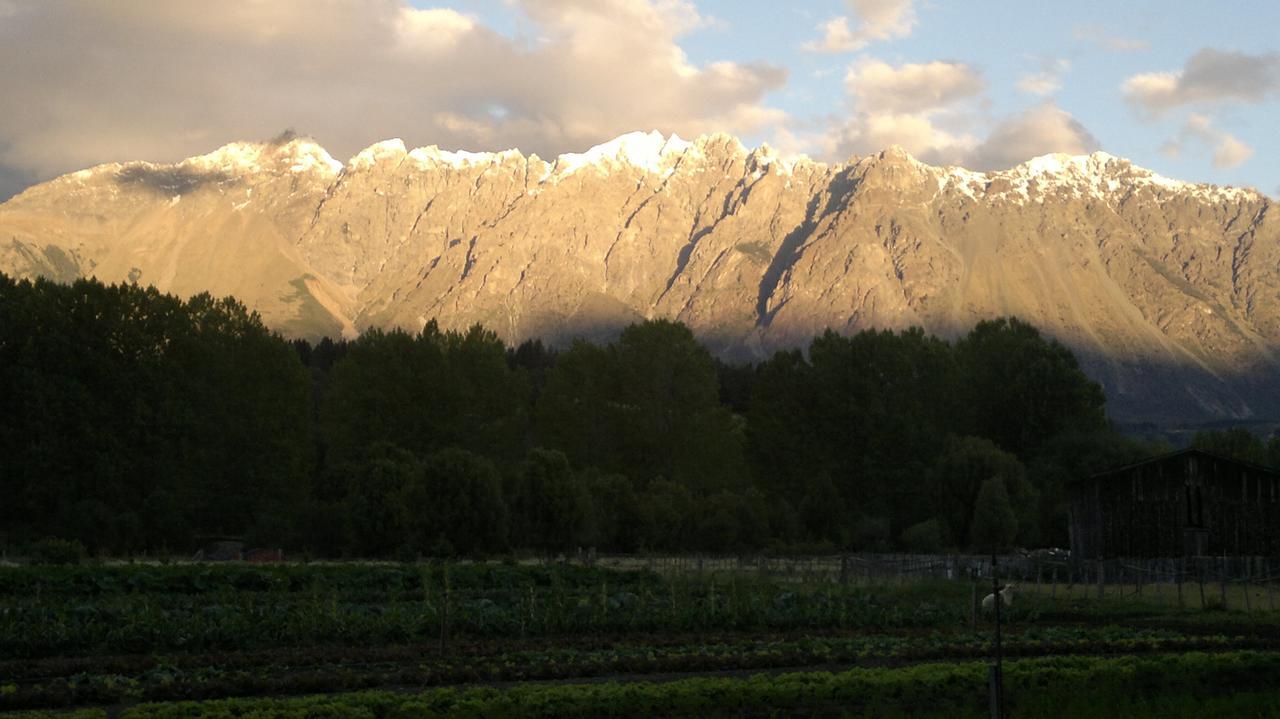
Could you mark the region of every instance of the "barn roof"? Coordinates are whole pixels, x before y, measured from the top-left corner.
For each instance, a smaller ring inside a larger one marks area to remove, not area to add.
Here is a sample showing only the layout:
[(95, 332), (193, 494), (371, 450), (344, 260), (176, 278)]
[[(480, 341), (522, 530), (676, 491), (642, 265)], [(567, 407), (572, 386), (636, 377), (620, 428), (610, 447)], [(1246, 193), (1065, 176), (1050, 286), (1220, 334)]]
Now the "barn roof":
[(1103, 471), (1089, 476), (1089, 480), (1107, 477), (1126, 472), (1138, 467), (1160, 462), (1184, 455), (1197, 455), (1216, 460), (1235, 464), (1255, 472), (1280, 477), (1280, 473), (1271, 468), (1247, 461), (1219, 454), (1194, 447), (1189, 447), (1179, 450), (1148, 458), (1137, 462)]

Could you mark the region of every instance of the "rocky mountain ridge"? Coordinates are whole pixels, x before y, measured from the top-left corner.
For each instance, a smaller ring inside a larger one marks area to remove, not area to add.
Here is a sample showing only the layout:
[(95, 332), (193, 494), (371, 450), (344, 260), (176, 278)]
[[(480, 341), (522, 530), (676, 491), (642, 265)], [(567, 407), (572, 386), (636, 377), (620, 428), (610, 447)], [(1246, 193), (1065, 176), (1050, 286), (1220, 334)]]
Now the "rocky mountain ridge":
[(1280, 382), (1275, 381), (1280, 328), (1280, 230), (1270, 200), (1256, 191), (1177, 182), (1105, 153), (1042, 156), (1006, 171), (987, 173), (924, 164), (897, 148), (837, 165), (780, 157), (768, 147), (749, 149), (729, 135), (709, 135), (690, 141), (654, 133), (631, 133), (583, 152), (546, 160), (517, 152), (475, 153), (406, 147), (399, 139), (376, 143), (342, 164), (308, 138), (235, 144), (171, 165), (132, 163), (102, 165), (36, 186), (0, 206), (0, 271), (15, 275), (148, 282), (167, 292), (233, 294), (261, 312), (267, 323), (289, 336), (353, 335), (370, 326), (418, 329), (432, 317), (448, 328), (483, 323), (511, 343), (536, 336), (562, 342), (574, 336), (607, 337), (627, 323), (650, 316), (680, 319), (721, 355), (743, 360), (801, 344), (828, 326), (842, 332), (916, 325), (952, 337), (982, 318), (1015, 314), (1069, 345), (1107, 389), (1112, 415), (1132, 422), (1280, 417)]

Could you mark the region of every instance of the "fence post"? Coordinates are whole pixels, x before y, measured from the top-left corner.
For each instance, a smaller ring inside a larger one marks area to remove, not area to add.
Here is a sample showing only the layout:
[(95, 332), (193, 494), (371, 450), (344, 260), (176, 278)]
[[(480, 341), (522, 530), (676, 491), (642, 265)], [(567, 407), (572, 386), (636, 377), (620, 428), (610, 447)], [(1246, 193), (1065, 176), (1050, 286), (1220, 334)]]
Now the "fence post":
[(1105, 574), (1105, 560), (1099, 560), (1096, 564), (1097, 588), (1097, 598), (1100, 599), (1104, 598)]
[(1051, 597), (1056, 600), (1057, 589), (1058, 583), (1058, 572), (1057, 567), (1054, 567), (1052, 571), (1052, 580)]

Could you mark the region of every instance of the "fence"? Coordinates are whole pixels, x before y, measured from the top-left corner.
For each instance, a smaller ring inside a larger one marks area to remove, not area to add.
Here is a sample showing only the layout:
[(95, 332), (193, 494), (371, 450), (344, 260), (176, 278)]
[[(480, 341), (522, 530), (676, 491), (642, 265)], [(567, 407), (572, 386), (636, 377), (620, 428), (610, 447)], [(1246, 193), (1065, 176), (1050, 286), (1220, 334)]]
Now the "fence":
[[(1102, 560), (1077, 560), (1055, 555), (1012, 555), (996, 557), (1000, 579), (1017, 584), (1017, 591), (1055, 598), (1118, 598), (1135, 597), (1176, 601), (1180, 608), (1275, 609), (1280, 582), (1280, 558), (1256, 557), (1117, 558)], [(860, 553), (841, 555), (805, 556), (604, 556), (584, 555), (578, 558), (585, 564), (626, 569), (647, 569), (665, 574), (750, 573), (769, 579), (810, 583), (898, 584), (921, 579), (947, 579), (989, 583), (992, 573), (991, 555), (921, 555)]]

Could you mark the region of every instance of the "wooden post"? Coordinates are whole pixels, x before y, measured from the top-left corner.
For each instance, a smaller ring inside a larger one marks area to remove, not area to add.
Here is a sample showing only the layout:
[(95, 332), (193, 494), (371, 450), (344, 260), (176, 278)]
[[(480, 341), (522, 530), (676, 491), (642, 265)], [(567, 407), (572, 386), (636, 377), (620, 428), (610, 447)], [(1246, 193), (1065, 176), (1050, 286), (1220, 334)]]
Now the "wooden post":
[(1105, 560), (1099, 560), (1096, 565), (1097, 583), (1097, 599), (1104, 599), (1105, 573)]
[(1137, 586), (1136, 593), (1138, 596), (1142, 596), (1143, 592), (1144, 575), (1147, 570), (1146, 567), (1139, 567), (1137, 573)]
[(1227, 583), (1227, 579), (1225, 575), (1220, 577), (1220, 594), (1223, 610), (1228, 610)]
[(1056, 567), (1054, 567), (1052, 573), (1052, 582), (1051, 597), (1056, 600), (1057, 589), (1058, 583), (1058, 571)]

